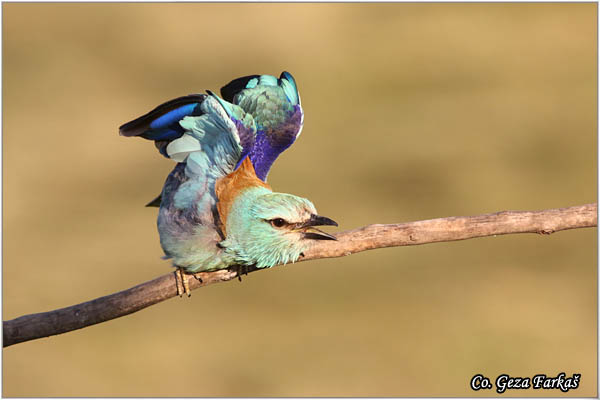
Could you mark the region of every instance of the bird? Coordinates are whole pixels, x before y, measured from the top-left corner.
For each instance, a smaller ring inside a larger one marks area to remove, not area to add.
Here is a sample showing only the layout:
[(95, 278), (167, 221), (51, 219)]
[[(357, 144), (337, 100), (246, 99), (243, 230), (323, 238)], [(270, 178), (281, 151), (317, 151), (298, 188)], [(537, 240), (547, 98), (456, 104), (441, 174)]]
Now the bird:
[(235, 267), (240, 271), (251, 266), (261, 269), (294, 262), (319, 240), (337, 240), (335, 236), (320, 230), (318, 226), (339, 226), (333, 219), (319, 215), (311, 200), (291, 194), (274, 192), (266, 180), (270, 168), (277, 156), (295, 141), (302, 128), (303, 114), (296, 84), (292, 75), (284, 71), (279, 79), (269, 75), (251, 75), (233, 80), (221, 89), (222, 98), (210, 91), (176, 98), (160, 105), (148, 113), (119, 127), (120, 135), (129, 137), (135, 136), (154, 141), (159, 153), (177, 163), (167, 178), (160, 196), (157, 226), (165, 259), (171, 259), (176, 271), (178, 295), (190, 294), (188, 277), (199, 273)]

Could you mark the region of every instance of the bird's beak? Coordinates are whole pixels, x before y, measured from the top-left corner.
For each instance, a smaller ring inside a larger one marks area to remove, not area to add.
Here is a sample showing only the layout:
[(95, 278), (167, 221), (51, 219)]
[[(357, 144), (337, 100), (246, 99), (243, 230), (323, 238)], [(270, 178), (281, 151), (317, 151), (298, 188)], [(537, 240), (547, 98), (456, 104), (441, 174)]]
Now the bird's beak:
[(303, 224), (299, 227), (304, 233), (305, 238), (309, 239), (320, 240), (337, 240), (336, 237), (323, 231), (319, 229), (315, 228), (315, 226), (321, 226), (326, 225), (339, 226), (336, 222), (331, 219), (326, 217), (313, 214), (308, 221)]

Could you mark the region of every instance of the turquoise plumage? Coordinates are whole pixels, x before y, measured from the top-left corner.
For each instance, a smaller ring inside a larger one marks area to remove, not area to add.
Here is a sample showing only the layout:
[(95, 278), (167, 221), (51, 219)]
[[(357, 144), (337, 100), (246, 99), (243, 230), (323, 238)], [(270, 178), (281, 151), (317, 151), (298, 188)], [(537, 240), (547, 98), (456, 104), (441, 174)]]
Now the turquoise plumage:
[[(258, 177), (252, 159), (252, 152), (261, 134), (267, 141), (274, 131), (269, 131), (270, 121), (283, 121), (291, 114), (281, 113), (282, 118), (262, 119), (258, 124), (250, 109), (261, 116), (260, 104), (269, 105), (259, 98), (253, 108), (245, 104), (246, 99), (257, 98), (245, 89), (236, 94), (238, 104), (231, 103), (210, 92), (206, 95), (195, 95), (181, 101), (172, 101), (121, 127), (120, 131), (123, 136), (139, 136), (155, 141), (160, 153), (178, 163), (168, 177), (163, 188), (158, 218), (160, 241), (166, 257), (172, 259), (173, 265), (191, 273), (229, 268), (233, 266), (254, 266), (264, 268), (295, 261), (317, 240), (336, 238), (315, 228), (320, 225), (337, 225), (333, 220), (318, 215), (314, 206), (309, 200), (293, 195), (273, 192), (268, 184)], [(285, 96), (291, 96), (292, 109), (297, 110), (295, 84), (293, 90), (284, 83), (281, 89)], [(193, 110), (193, 115), (181, 115), (181, 105)], [(166, 116), (170, 113), (180, 119), (176, 127)], [(259, 78), (254, 89), (262, 84)]]
[(296, 83), (292, 75), (284, 71), (279, 79), (269, 75), (254, 75), (236, 79), (221, 89), (221, 94), (226, 100), (238, 105), (247, 112), (252, 114), (256, 123), (257, 131), (255, 143), (249, 151), (249, 155), (258, 176), (261, 180), (266, 181), (269, 170), (277, 157), (284, 151), (292, 145), (301, 132), (303, 124), (304, 115)]
[[(314, 219), (317, 213), (313, 204), (308, 200), (294, 195), (279, 193), (273, 193), (270, 189), (263, 187), (253, 187), (248, 189), (238, 197), (227, 218), (227, 238), (220, 244), (236, 263), (247, 265), (254, 265), (258, 268), (265, 268), (296, 261), (299, 257), (312, 243), (311, 239), (332, 239), (333, 237), (322, 232), (314, 236), (307, 237), (306, 232), (300, 233), (295, 237), (290, 237), (295, 229), (303, 229), (300, 227), (308, 227), (307, 223), (316, 225), (323, 224), (333, 224), (333, 221), (321, 217)], [(277, 218), (290, 228), (288, 232), (274, 225)]]

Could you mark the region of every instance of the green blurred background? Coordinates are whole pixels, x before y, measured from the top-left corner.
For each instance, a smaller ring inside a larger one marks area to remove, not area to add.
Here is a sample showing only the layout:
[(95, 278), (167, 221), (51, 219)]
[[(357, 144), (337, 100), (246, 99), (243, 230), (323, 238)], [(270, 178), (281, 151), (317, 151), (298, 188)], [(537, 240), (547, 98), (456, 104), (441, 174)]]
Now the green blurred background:
[[(118, 136), (117, 127), (173, 97), (220, 87), (234, 78), (250, 74), (292, 72), (298, 83), (306, 115), (303, 135), (276, 163), (268, 179), (275, 190), (310, 197), (321, 213), (339, 221), (341, 231), (373, 223), (390, 223), (509, 210), (537, 210), (596, 202), (597, 182), (597, 38), (597, 4), (3, 4), (3, 319), (55, 309), (122, 290), (170, 271), (169, 262), (163, 261), (155, 226), (156, 210), (142, 207), (157, 194), (173, 164), (157, 154), (152, 143)], [(494, 391), (471, 392), (468, 385), (473, 374), (526, 376), (582, 373), (581, 386), (567, 396), (597, 396), (597, 311), (596, 228), (556, 233), (550, 236), (518, 235), (372, 251), (338, 259), (314, 261), (252, 274), (245, 279), (196, 290), (190, 299), (176, 298), (129, 316), (59, 336), (16, 345), (3, 350), (3, 396), (496, 396)], [(564, 396), (560, 391), (507, 392), (512, 396)]]

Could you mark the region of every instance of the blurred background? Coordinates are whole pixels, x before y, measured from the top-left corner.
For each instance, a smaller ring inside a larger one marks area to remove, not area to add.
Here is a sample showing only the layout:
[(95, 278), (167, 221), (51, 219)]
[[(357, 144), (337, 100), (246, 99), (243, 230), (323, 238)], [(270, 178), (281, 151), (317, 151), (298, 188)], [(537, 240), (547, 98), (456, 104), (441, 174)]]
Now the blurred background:
[[(3, 12), (3, 320), (63, 307), (119, 291), (172, 271), (163, 259), (156, 229), (156, 209), (142, 207), (158, 193), (173, 164), (159, 155), (151, 142), (118, 136), (118, 126), (177, 96), (217, 89), (236, 77), (290, 70), (297, 80), (306, 114), (303, 135), (276, 163), (268, 179), (274, 189), (311, 198), (319, 212), (340, 222), (340, 231), (375, 223), (391, 223), (510, 210), (540, 210), (595, 202), (597, 190), (597, 4), (4, 4)], [(478, 372), (493, 379), (502, 372), (515, 376), (582, 374), (580, 387), (566, 396), (597, 396), (597, 229), (582, 229), (547, 235), (517, 235), (371, 251), (338, 259), (320, 260), (254, 273), (242, 280), (196, 290), (190, 298), (175, 298), (129, 316), (62, 335), (16, 345), (3, 350), (3, 396), (491, 396), (495, 391), (470, 391), (470, 378)], [(507, 392), (512, 396), (565, 396), (560, 390)]]

